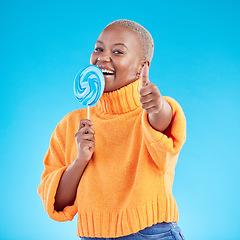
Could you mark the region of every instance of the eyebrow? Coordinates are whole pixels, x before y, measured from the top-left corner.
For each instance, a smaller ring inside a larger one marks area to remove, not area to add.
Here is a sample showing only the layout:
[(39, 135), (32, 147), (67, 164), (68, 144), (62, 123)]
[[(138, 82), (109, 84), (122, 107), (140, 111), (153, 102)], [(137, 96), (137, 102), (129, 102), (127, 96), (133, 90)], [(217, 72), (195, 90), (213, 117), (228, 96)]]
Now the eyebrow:
[[(116, 43), (113, 45), (119, 45), (123, 46), (127, 49), (129, 48), (123, 43)], [(101, 44), (103, 44), (103, 42), (99, 40), (97, 42)]]

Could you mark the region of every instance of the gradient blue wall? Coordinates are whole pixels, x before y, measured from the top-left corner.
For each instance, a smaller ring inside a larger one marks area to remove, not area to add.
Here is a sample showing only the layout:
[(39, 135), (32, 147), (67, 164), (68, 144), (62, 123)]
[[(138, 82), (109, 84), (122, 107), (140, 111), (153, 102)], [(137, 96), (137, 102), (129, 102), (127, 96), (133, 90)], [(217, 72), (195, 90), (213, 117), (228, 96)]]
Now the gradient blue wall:
[(76, 239), (76, 218), (71, 222), (60, 223), (49, 219), (37, 194), (37, 189), (43, 169), (42, 160), (47, 149), (52, 131), (65, 114), (79, 107), (72, 90), (74, 77), (79, 69), (89, 64), (89, 58), (99, 33), (109, 22), (121, 18), (126, 18), (139, 22), (151, 32), (155, 41), (155, 53), (150, 70), (150, 80), (156, 84), (164, 95), (172, 96), (180, 103), (184, 110), (187, 120), (187, 141), (182, 150), (177, 167), (173, 191), (179, 207), (180, 215), (179, 223), (187, 240), (224, 240), (239, 239), (239, 229), (240, 199), (239, 182), (240, 159), (239, 155), (240, 83), (240, 19), (239, 15), (240, 7), (239, 1), (125, 1), (38, 1), (10, 1), (0, 2), (0, 22), (1, 26), (0, 37), (0, 79), (1, 129), (0, 133), (1, 169), (0, 179), (1, 189), (1, 198), (0, 239), (22, 239), (26, 240), (49, 239)]

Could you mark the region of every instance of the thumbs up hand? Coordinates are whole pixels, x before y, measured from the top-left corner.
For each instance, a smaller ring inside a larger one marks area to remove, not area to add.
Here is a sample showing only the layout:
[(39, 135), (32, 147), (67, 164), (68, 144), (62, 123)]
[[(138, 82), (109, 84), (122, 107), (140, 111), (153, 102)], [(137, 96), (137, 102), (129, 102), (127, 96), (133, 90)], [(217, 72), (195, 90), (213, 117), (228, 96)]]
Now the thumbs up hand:
[(164, 100), (157, 86), (150, 82), (149, 79), (149, 68), (147, 64), (146, 63), (143, 67), (142, 72), (142, 80), (141, 87), (139, 92), (141, 97), (140, 98), (141, 105), (145, 112), (146, 112), (149, 114), (156, 113), (160, 112), (163, 106), (163, 102)]

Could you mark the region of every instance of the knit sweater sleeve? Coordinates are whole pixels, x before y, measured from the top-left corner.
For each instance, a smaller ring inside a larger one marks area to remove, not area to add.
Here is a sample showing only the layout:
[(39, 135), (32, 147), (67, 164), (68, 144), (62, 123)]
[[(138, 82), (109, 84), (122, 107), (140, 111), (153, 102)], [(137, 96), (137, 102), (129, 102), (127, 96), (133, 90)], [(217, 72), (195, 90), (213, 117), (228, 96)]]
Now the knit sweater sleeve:
[(151, 150), (155, 158), (161, 159), (164, 154), (162, 153), (174, 155), (178, 154), (182, 147), (185, 141), (186, 137), (186, 122), (184, 114), (182, 109), (178, 103), (173, 99), (169, 97), (164, 97), (166, 101), (170, 104), (173, 112), (173, 118), (171, 123), (167, 129), (162, 133), (152, 128), (148, 121), (148, 116), (146, 112), (144, 112), (142, 118), (143, 128), (143, 132), (146, 140), (146, 144), (151, 154)]
[(76, 202), (71, 206), (66, 206), (62, 211), (58, 211), (54, 210), (55, 197), (58, 186), (62, 175), (67, 168), (67, 161), (65, 158), (66, 137), (67, 125), (67, 117), (65, 116), (60, 122), (52, 134), (50, 141), (50, 145), (48, 150), (44, 158), (43, 165), (44, 163), (44, 170), (41, 178), (41, 182), (38, 188), (38, 193), (42, 200), (45, 209), (50, 217), (51, 218), (57, 221), (65, 221), (72, 220), (75, 215), (76, 215), (77, 211), (77, 206)]

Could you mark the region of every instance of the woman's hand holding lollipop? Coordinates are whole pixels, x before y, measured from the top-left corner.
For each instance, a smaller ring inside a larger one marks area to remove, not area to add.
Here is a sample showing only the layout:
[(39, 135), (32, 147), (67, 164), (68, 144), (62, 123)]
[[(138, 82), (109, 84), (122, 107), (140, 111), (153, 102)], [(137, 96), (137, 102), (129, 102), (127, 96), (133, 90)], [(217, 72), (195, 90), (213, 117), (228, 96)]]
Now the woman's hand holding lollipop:
[(92, 127), (94, 125), (93, 124), (90, 120), (86, 119), (82, 119), (84, 120), (80, 120), (79, 124), (79, 128), (77, 133), (75, 134), (75, 138), (77, 146), (77, 153), (78, 151), (77, 159), (81, 159), (80, 160), (85, 162), (88, 163), (92, 156), (95, 149), (95, 136), (94, 138), (95, 132)]

